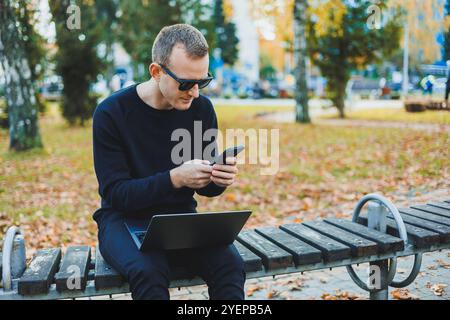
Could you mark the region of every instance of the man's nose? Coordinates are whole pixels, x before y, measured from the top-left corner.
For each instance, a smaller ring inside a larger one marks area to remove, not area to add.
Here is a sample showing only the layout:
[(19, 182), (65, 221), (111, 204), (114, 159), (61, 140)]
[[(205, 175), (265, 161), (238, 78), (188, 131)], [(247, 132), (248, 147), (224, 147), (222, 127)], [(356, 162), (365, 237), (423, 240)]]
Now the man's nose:
[(192, 97), (197, 98), (199, 97), (199, 89), (198, 84), (195, 84), (189, 91), (189, 93)]

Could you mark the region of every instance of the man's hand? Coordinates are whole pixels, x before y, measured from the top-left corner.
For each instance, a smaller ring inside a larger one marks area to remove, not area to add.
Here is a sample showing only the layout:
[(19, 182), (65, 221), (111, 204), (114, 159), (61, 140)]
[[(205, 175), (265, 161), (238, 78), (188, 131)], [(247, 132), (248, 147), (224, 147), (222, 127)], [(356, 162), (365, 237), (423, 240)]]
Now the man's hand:
[(213, 172), (212, 170), (211, 180), (217, 185), (223, 187), (227, 187), (233, 184), (235, 177), (238, 172), (237, 163), (236, 157), (226, 157), (225, 165), (215, 164), (212, 166)]
[(207, 160), (203, 160), (195, 159), (184, 163), (180, 166), (171, 170), (170, 171), (170, 177), (173, 184), (175, 188), (188, 187), (194, 189), (199, 189), (204, 187), (210, 183), (211, 179), (211, 173), (213, 169), (209, 164), (211, 163)]

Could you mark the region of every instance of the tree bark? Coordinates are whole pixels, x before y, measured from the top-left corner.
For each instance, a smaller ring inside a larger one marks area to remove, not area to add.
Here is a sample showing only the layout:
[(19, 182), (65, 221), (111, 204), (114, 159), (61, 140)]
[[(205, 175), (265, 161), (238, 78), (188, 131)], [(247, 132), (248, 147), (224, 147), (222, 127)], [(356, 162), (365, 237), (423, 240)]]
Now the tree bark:
[(334, 94), (334, 98), (333, 96), (332, 101), (334, 105), (338, 110), (339, 116), (341, 118), (345, 118), (345, 100), (346, 96), (345, 91), (345, 87), (341, 84), (343, 83), (340, 83), (336, 86), (338, 87), (333, 90)]
[(307, 43), (306, 40), (306, 12), (308, 5), (306, 0), (296, 0), (294, 6), (294, 59), (296, 64), (295, 73), (296, 84), (295, 88), (296, 114), (296, 122), (307, 123), (311, 122), (309, 114), (308, 101), (308, 92), (306, 74)]
[(18, 20), (15, 14), (14, 1), (8, 0), (0, 0), (0, 63), (4, 71), (5, 79), (5, 95), (8, 108), (10, 144), (9, 146), (10, 150), (20, 151), (37, 147), (42, 147), (42, 143), (39, 130), (38, 119), (38, 108), (31, 78), (31, 71), (25, 53), (23, 44), (21, 40), (21, 36), (16, 26)]
[(345, 119), (345, 106), (344, 97), (342, 96), (340, 96), (336, 98), (334, 102), (336, 107), (337, 108), (339, 113), (339, 117), (343, 119), (344, 117)]

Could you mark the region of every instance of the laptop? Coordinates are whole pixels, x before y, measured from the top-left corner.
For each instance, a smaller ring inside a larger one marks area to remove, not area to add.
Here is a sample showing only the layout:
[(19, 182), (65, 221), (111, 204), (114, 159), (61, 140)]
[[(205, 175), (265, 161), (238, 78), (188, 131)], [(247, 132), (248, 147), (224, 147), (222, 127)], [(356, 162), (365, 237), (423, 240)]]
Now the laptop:
[(141, 252), (150, 249), (159, 249), (170, 250), (209, 247), (221, 245), (227, 245), (233, 243), (239, 233), (245, 224), (252, 212), (248, 210), (243, 211), (208, 212), (204, 213), (191, 213), (169, 214), (154, 215), (148, 224), (148, 220), (127, 218), (125, 224), (133, 240)]

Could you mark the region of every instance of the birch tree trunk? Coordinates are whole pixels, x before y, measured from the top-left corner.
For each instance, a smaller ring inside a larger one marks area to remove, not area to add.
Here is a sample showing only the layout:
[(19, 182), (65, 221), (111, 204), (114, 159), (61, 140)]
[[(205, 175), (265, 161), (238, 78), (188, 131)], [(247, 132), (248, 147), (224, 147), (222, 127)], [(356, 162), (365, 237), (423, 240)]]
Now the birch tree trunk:
[(37, 147), (42, 147), (42, 143), (39, 130), (38, 119), (38, 109), (34, 92), (29, 64), (26, 58), (20, 32), (16, 26), (18, 22), (13, 0), (0, 0), (0, 63), (3, 69), (5, 78), (5, 95), (8, 108), (10, 145), (9, 143), (9, 150), (20, 151)]
[(308, 6), (307, 1), (309, 0), (295, 0), (294, 7), (294, 60), (296, 65), (295, 70), (296, 88), (295, 86), (296, 116), (296, 122), (307, 123), (311, 122), (309, 114), (308, 101), (308, 92), (306, 74), (307, 45), (306, 38), (306, 11)]

